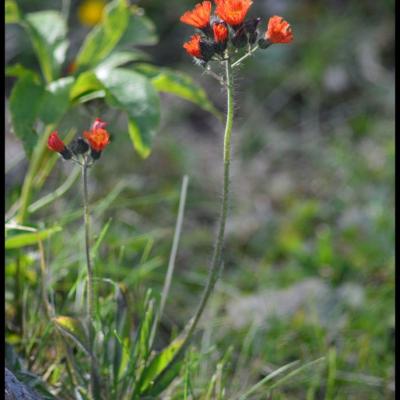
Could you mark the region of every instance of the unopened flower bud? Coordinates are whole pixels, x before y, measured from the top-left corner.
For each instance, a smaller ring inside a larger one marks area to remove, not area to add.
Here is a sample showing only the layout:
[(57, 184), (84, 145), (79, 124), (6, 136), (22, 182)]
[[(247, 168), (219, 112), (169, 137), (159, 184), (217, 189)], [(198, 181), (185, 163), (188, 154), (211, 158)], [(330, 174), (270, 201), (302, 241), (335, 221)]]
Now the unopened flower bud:
[(89, 146), (88, 143), (82, 138), (80, 137), (76, 139), (70, 144), (70, 148), (72, 152), (76, 155), (79, 155), (84, 154), (89, 150)]
[(232, 44), (237, 48), (241, 48), (247, 45), (248, 44), (248, 40), (247, 35), (243, 26), (239, 29), (238, 29), (232, 39)]

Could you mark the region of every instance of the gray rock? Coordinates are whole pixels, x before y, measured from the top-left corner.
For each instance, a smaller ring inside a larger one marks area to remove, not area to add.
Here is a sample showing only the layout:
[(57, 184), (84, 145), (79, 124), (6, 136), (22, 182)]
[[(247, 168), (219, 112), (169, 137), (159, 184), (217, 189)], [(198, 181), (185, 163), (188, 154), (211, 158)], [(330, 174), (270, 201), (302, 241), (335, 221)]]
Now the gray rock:
[(262, 325), (268, 327), (269, 319), (273, 317), (281, 319), (287, 319), (294, 315), (298, 310), (303, 309), (306, 313), (306, 318), (317, 320), (322, 326), (338, 328), (345, 322), (346, 316), (343, 312), (343, 306), (352, 307), (357, 307), (362, 304), (364, 296), (363, 288), (359, 285), (347, 283), (337, 289), (331, 287), (321, 279), (317, 278), (310, 278), (304, 280), (285, 289), (265, 290), (254, 295), (235, 298), (228, 302), (227, 307), (227, 314), (235, 328), (241, 328), (253, 324)]
[(38, 395), (30, 388), (19, 381), (12, 372), (5, 368), (5, 400), (42, 400), (42, 398)]

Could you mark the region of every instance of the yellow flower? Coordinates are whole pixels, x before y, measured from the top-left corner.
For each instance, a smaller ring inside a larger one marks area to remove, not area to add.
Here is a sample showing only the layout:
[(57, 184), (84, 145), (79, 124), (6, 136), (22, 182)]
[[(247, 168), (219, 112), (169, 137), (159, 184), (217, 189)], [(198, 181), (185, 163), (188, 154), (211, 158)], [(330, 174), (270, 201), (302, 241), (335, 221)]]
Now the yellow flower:
[(101, 21), (104, 8), (106, 4), (105, 0), (84, 0), (79, 7), (78, 12), (78, 16), (80, 21), (83, 25), (92, 26), (96, 25)]

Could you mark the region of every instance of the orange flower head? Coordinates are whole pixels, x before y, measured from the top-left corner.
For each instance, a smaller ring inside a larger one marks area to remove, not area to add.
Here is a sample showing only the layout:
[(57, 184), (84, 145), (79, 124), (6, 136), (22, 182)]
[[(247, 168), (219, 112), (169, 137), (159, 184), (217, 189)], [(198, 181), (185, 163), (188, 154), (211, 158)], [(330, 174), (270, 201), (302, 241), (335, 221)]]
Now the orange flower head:
[(65, 145), (58, 135), (58, 131), (55, 131), (51, 133), (48, 139), (48, 143), (47, 144), (49, 149), (56, 152), (63, 152), (65, 149)]
[(216, 6), (216, 10), (215, 12), (220, 18), (233, 27), (238, 26), (242, 24), (250, 7), (252, 4), (252, 0), (215, 0)]
[(196, 28), (203, 29), (207, 27), (210, 23), (211, 9), (211, 1), (204, 1), (201, 3), (197, 4), (193, 10), (185, 12), (180, 18), (180, 21), (184, 23), (192, 26)]
[(93, 151), (99, 152), (103, 151), (106, 146), (110, 143), (110, 139), (109, 134), (105, 129), (101, 128), (96, 128), (89, 131), (85, 131), (83, 135), (88, 142)]
[(183, 46), (189, 55), (200, 59), (202, 58), (201, 47), (200, 48), (201, 36), (198, 34), (196, 34), (192, 36), (190, 40), (184, 43)]
[(279, 16), (274, 16), (269, 19), (268, 24), (267, 30), (265, 34), (265, 39), (272, 43), (290, 43), (293, 39), (293, 35), (291, 27), (289, 23)]
[(222, 43), (226, 41), (228, 37), (228, 30), (227, 26), (223, 23), (214, 23), (213, 26), (214, 39), (216, 43)]

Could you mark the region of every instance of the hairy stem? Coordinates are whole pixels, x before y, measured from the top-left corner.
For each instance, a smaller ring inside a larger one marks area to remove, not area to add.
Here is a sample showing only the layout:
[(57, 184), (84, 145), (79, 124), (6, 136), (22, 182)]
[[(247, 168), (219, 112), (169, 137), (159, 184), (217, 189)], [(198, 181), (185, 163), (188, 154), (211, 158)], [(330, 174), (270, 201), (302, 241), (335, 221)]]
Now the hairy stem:
[(183, 344), (181, 345), (180, 349), (165, 369), (158, 377), (159, 380), (177, 360), (181, 357), (191, 340), (195, 330), (217, 281), (222, 267), (222, 255), (228, 207), (231, 152), (231, 138), (233, 122), (234, 106), (232, 67), (229, 57), (225, 62), (226, 85), (227, 91), (227, 112), (224, 137), (224, 164), (223, 187), (222, 198), (217, 236), (211, 263), (209, 270), (207, 283), (197, 310), (195, 314), (186, 327), (186, 331), (184, 334)]
[(229, 58), (225, 63), (226, 84), (227, 92), (227, 112), (224, 139), (224, 164), (223, 189), (219, 223), (216, 242), (209, 272), (207, 284), (200, 303), (192, 323), (188, 332), (188, 340), (193, 333), (201, 316), (218, 279), (222, 264), (222, 254), (224, 242), (225, 228), (227, 216), (228, 206), (230, 175), (231, 147), (231, 137), (233, 122), (234, 105), (233, 90), (232, 68)]
[(91, 398), (97, 400), (99, 397), (99, 383), (97, 373), (97, 365), (94, 350), (94, 330), (93, 326), (94, 316), (94, 298), (93, 275), (93, 269), (90, 254), (90, 215), (88, 197), (88, 161), (85, 156), (82, 165), (83, 196), (84, 210), (85, 245), (86, 262), (87, 270), (87, 312), (88, 328), (90, 352), (91, 363), (90, 384), (90, 388)]

